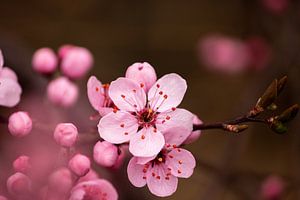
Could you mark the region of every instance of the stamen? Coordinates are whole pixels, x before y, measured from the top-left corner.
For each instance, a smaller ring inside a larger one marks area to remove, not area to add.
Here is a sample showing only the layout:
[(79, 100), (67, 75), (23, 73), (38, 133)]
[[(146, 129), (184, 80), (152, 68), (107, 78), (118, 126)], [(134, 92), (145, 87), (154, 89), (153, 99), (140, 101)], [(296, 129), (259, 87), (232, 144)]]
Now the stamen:
[(128, 132), (125, 132), (124, 135), (128, 135)]
[(179, 175), (180, 174), (183, 173), (179, 170), (177, 171)]
[(121, 96), (124, 100), (125, 99), (125, 95), (122, 94)]
[(143, 88), (144, 86), (143, 82), (142, 84), (141, 82), (140, 87)]
[(180, 160), (177, 162), (180, 164), (184, 163)]
[(163, 91), (161, 91), (160, 90), (159, 95), (163, 95)]
[(167, 180), (171, 179), (169, 177), (165, 177), (166, 181)]
[(124, 128), (125, 126), (125, 124), (120, 124), (120, 127)]
[(161, 86), (158, 84), (155, 86), (158, 88)]
[(157, 177), (156, 175), (156, 179), (160, 179), (160, 178), (159, 174)]
[(172, 107), (172, 111), (175, 111), (177, 109), (174, 107)]
[(97, 93), (99, 90), (99, 88), (97, 87), (95, 89)]
[(170, 116), (166, 116), (166, 120), (170, 120), (171, 117)]
[(163, 158), (159, 157), (158, 160), (160, 162), (164, 161), (163, 160)]
[(143, 141), (145, 139), (145, 135), (142, 135), (141, 138)]

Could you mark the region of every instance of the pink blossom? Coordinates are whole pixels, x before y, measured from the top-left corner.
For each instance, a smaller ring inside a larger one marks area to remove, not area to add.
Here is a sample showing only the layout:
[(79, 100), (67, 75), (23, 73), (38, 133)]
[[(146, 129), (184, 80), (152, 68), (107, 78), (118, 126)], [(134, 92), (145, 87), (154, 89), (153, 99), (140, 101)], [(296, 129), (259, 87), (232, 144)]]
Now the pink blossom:
[(63, 167), (58, 169), (49, 176), (48, 183), (49, 190), (56, 193), (57, 194), (65, 195), (68, 194), (71, 189), (73, 185), (72, 175), (69, 169)]
[(3, 67), (1, 71), (0, 72), (0, 79), (1, 79), (5, 78), (14, 80), (16, 83), (18, 80), (18, 78), (15, 72), (11, 69), (7, 67)]
[(101, 116), (103, 116), (113, 111), (113, 104), (109, 96), (108, 95), (108, 91), (109, 85), (107, 84), (102, 84), (95, 76), (91, 76), (88, 81), (87, 84), (87, 93), (89, 101), (93, 108), (98, 111)]
[(241, 41), (237, 39), (223, 36), (219, 36), (209, 36), (200, 41), (199, 45), (200, 55), (201, 59), (207, 68), (214, 71), (232, 74), (241, 72), (247, 69), (249, 62), (249, 52), (247, 46)]
[(68, 44), (66, 44), (64, 45), (62, 45), (58, 50), (58, 55), (61, 60), (66, 55), (67, 55), (70, 49), (71, 49), (76, 46)]
[(31, 132), (32, 128), (32, 121), (30, 117), (27, 112), (19, 111), (10, 115), (8, 123), (8, 127), (9, 131), (13, 136), (22, 137), (27, 135)]
[(192, 174), (196, 164), (195, 159), (192, 154), (188, 151), (179, 147), (182, 143), (187, 137), (190, 133), (190, 131), (179, 127), (174, 128), (170, 129), (165, 133), (166, 143), (164, 147), (157, 156), (149, 157), (133, 157), (129, 162), (127, 169), (128, 177), (130, 181), (134, 186), (138, 187), (142, 187), (147, 185), (151, 193), (158, 196), (163, 197), (170, 196), (176, 191), (178, 182), (178, 178), (189, 178)]
[(262, 3), (263, 5), (266, 9), (274, 14), (282, 14), (288, 7), (290, 3), (290, 1), (288, 0), (262, 0)]
[(9, 78), (0, 78), (0, 105), (3, 106), (9, 107), (13, 107), (19, 103), (22, 90), (19, 84), (15, 81)]
[(270, 176), (264, 180), (262, 184), (261, 191), (261, 196), (266, 200), (271, 200), (280, 199), (281, 194), (282, 195), (284, 188), (284, 182), (280, 177), (276, 176)]
[(52, 49), (48, 48), (41, 48), (37, 50), (36, 50), (32, 58), (32, 65), (34, 70), (40, 73), (42, 73), (47, 74), (52, 73), (56, 70), (58, 62), (55, 52)]
[(76, 154), (69, 162), (69, 169), (78, 176), (81, 177), (85, 175), (89, 172), (91, 165), (90, 160), (87, 156), (80, 154)]
[(28, 156), (23, 155), (21, 156), (20, 156), (13, 162), (13, 166), (15, 171), (20, 172), (25, 174), (29, 173), (28, 172), (31, 168), (30, 158)]
[(116, 190), (113, 185), (109, 182), (103, 179), (96, 179), (98, 180), (93, 180), (79, 183), (72, 189), (71, 194), (69, 200), (82, 200), (86, 199), (93, 200), (116, 200), (118, 199), (118, 195)]
[(54, 132), (54, 138), (56, 142), (60, 145), (64, 147), (70, 147), (74, 145), (78, 137), (78, 131), (75, 125), (71, 123), (61, 123), (57, 125)]
[(110, 143), (106, 141), (100, 142), (102, 141), (98, 141), (95, 145), (93, 151), (93, 156), (96, 163), (102, 166), (108, 167), (112, 167), (117, 161), (118, 157), (118, 147), (117, 147), (113, 144)]
[(173, 73), (164, 76), (157, 81), (150, 89), (147, 96), (143, 88), (145, 86), (127, 78), (119, 78), (111, 83), (109, 90), (109, 95), (113, 102), (120, 110), (116, 110), (105, 116), (101, 119), (98, 125), (98, 130), (102, 138), (107, 141), (115, 144), (119, 144), (129, 142), (129, 151), (136, 156), (146, 157), (153, 156), (160, 152), (165, 143), (164, 137), (163, 135), (164, 131), (179, 124), (192, 132), (192, 123), (193, 115), (188, 111), (184, 109), (177, 109), (176, 107), (181, 103), (187, 88), (186, 81), (178, 75)]
[(7, 188), (10, 194), (14, 196), (20, 196), (27, 195), (30, 193), (32, 185), (31, 181), (27, 176), (22, 173), (18, 172), (16, 172), (16, 173), (10, 176), (7, 181)]
[(75, 78), (73, 79), (82, 78), (90, 70), (93, 64), (93, 57), (91, 53), (88, 49), (81, 47), (73, 46), (75, 47), (68, 48), (68, 50), (64, 52), (64, 56), (62, 58), (61, 65), (61, 69), (64, 75), (68, 76), (70, 78)]
[(144, 89), (146, 93), (152, 86), (156, 81), (157, 79), (156, 73), (154, 69), (149, 63), (145, 62), (141, 63), (135, 63), (127, 68), (126, 75), (125, 77), (131, 79), (135, 81), (139, 84), (143, 84), (144, 85), (143, 89)]
[(76, 101), (78, 97), (78, 89), (77, 85), (72, 82), (65, 77), (60, 77), (56, 79), (51, 81), (48, 85), (47, 90), (48, 99), (55, 104), (65, 107), (68, 107), (73, 105)]
[[(195, 130), (197, 131), (192, 131), (191, 133), (184, 142), (183, 144), (189, 144), (195, 142), (199, 138), (201, 134), (201, 130)], [(203, 123), (198, 117), (197, 115), (194, 115), (193, 120), (193, 124), (198, 125)]]

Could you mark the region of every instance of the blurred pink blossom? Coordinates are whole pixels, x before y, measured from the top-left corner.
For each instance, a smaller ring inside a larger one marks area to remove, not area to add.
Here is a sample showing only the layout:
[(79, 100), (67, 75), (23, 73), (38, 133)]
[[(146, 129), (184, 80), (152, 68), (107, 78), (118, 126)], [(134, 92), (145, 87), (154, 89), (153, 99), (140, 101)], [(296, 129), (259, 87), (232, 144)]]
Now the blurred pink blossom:
[(78, 97), (78, 89), (77, 85), (70, 81), (68, 78), (64, 77), (60, 77), (58, 78), (53, 80), (48, 84), (47, 91), (47, 95), (49, 100), (55, 104), (61, 106), (65, 107), (69, 107), (75, 104)]
[(54, 131), (54, 138), (56, 142), (60, 145), (64, 147), (70, 147), (74, 145), (78, 137), (78, 131), (75, 125), (71, 123), (61, 123), (57, 125)]
[(102, 141), (98, 141), (95, 145), (93, 151), (93, 156), (96, 163), (102, 166), (107, 167), (112, 167), (117, 162), (118, 156), (118, 147), (117, 147), (113, 144), (106, 141), (100, 142)]
[(18, 80), (18, 78), (15, 72), (11, 69), (7, 67), (3, 67), (1, 71), (0, 72), (0, 79), (3, 78), (11, 79), (17, 82)]
[(284, 182), (280, 177), (276, 176), (270, 176), (264, 180), (261, 187), (261, 195), (263, 199), (268, 200), (275, 200), (280, 199), (281, 196), (284, 190)]
[(262, 0), (262, 3), (266, 10), (267, 10), (273, 13), (274, 14), (282, 14), (288, 7), (290, 2), (288, 1), (290, 0)]
[(71, 158), (69, 162), (69, 169), (75, 174), (80, 177), (84, 176), (89, 172), (91, 165), (90, 159), (86, 156), (81, 154), (77, 154)]
[(13, 163), (14, 170), (17, 172), (21, 172), (22, 173), (27, 174), (31, 168), (30, 158), (28, 156), (22, 155), (23, 156), (19, 156)]
[(37, 50), (36, 50), (32, 58), (32, 65), (34, 70), (38, 72), (43, 74), (47, 74), (52, 73), (57, 69), (58, 61), (57, 57), (55, 53), (52, 49), (48, 48), (41, 48)]
[(20, 196), (24, 197), (28, 196), (31, 192), (32, 183), (30, 179), (25, 175), (23, 173), (17, 172), (16, 173), (10, 176), (7, 180), (7, 188), (10, 194), (16, 197)]

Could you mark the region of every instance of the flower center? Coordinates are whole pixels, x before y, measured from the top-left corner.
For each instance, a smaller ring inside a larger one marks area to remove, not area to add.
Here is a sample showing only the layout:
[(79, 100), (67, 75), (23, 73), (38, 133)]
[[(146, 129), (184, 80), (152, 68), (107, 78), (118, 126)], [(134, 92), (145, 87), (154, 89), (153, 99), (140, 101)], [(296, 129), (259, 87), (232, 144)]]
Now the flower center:
[(140, 125), (144, 127), (144, 126), (148, 127), (149, 126), (153, 126), (155, 124), (156, 116), (157, 116), (155, 112), (150, 108), (149, 109), (145, 109), (143, 110), (139, 113), (138, 114), (138, 120)]

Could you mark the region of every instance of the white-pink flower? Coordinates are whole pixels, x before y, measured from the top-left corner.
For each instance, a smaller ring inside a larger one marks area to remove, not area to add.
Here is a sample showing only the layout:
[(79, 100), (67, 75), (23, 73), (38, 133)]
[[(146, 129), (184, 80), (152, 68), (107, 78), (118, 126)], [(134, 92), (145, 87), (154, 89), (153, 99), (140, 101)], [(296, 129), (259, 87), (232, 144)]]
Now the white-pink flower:
[(182, 143), (187, 137), (191, 133), (187, 130), (182, 128), (177, 127), (168, 130), (165, 134), (166, 141), (166, 145), (160, 152), (157, 156), (147, 158), (143, 157), (133, 157), (129, 162), (127, 169), (128, 177), (130, 181), (134, 186), (138, 187), (142, 187), (147, 185), (151, 193), (158, 196), (163, 197), (172, 195), (176, 191), (178, 182), (178, 178), (187, 178), (191, 176), (196, 165), (195, 159), (192, 154), (188, 151), (179, 147)]
[(116, 200), (118, 199), (118, 195), (113, 185), (109, 182), (103, 179), (97, 179), (95, 180), (88, 181), (84, 182), (81, 182), (74, 187), (71, 192), (71, 194), (69, 200), (82, 200), (86, 199), (93, 200)]
[(120, 110), (115, 110), (102, 118), (101, 119), (98, 125), (98, 130), (102, 138), (109, 142), (117, 144), (129, 142), (129, 150), (134, 156), (149, 157), (158, 154), (165, 144), (163, 133), (170, 128), (177, 126), (183, 127), (192, 132), (192, 126), (193, 114), (184, 109), (179, 109), (175, 108), (181, 103), (187, 88), (187, 85), (185, 80), (177, 74), (171, 73), (160, 78), (149, 90), (147, 95), (143, 88), (145, 84), (139, 84), (133, 80), (126, 78), (119, 78), (111, 83), (108, 93), (112, 101)]

